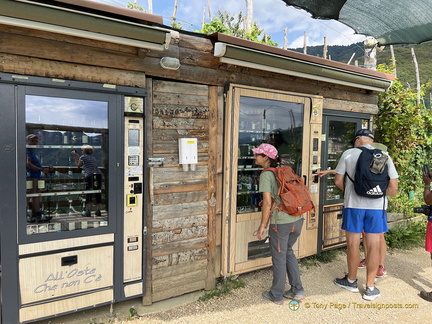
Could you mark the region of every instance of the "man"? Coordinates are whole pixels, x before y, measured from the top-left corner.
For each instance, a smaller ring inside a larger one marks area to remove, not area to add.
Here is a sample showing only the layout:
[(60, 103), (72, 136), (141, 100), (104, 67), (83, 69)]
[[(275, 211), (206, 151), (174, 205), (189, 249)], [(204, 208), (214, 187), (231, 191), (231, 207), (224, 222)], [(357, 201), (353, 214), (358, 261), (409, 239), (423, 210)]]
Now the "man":
[(375, 278), (379, 267), (380, 251), (380, 236), (388, 230), (386, 214), (387, 202), (386, 196), (395, 196), (398, 188), (398, 175), (392, 160), (389, 156), (387, 162), (389, 178), (389, 184), (384, 196), (381, 198), (371, 198), (360, 196), (355, 192), (353, 181), (349, 180), (348, 177), (354, 180), (357, 161), (362, 151), (357, 148), (362, 146), (368, 149), (374, 149), (373, 144), (374, 137), (372, 132), (367, 129), (362, 129), (357, 131), (353, 140), (354, 148), (348, 150), (344, 152), (335, 170), (335, 185), (340, 189), (345, 191), (344, 199), (343, 220), (342, 229), (346, 230), (348, 274), (341, 278), (335, 278), (334, 283), (340, 287), (348, 290), (352, 292), (358, 292), (357, 277), (357, 271), (359, 263), (360, 255), (359, 249), (361, 236), (363, 231), (367, 241), (367, 251), (366, 268), (367, 272), (366, 285), (366, 289), (363, 295), (363, 299), (368, 300), (373, 300), (380, 296), (380, 291), (374, 285)]
[[(32, 182), (32, 193), (38, 193), (38, 180), (41, 180), (41, 172), (52, 172), (52, 168), (44, 168), (41, 163), (36, 151), (32, 146), (38, 145), (38, 136), (34, 134), (30, 134), (26, 137), (27, 143), (26, 153), (27, 155), (26, 160), (26, 164), (27, 180)], [(40, 200), (37, 196), (28, 200), (28, 204), (31, 204), (32, 214), (27, 216), (29, 222), (49, 222), (53, 217), (43, 215), (40, 206)]]

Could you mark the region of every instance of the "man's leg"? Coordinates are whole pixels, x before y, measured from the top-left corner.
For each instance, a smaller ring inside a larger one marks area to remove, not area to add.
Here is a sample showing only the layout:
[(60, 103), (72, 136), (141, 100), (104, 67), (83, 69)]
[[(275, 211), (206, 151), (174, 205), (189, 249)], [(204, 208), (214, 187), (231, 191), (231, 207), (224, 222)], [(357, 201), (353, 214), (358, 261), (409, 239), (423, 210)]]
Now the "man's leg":
[(379, 265), (383, 266), (384, 268), (385, 264), (385, 260), (387, 249), (386, 243), (384, 235), (384, 233), (381, 233), (380, 236), (380, 258)]
[(368, 242), (367, 247), (367, 261), (366, 265), (367, 271), (367, 276), (366, 285), (369, 287), (374, 287), (375, 278), (376, 276), (380, 260), (380, 249), (381, 245), (380, 240), (382, 233), (365, 233)]
[(357, 233), (346, 231), (347, 247), (347, 255), (348, 275), (348, 279), (353, 280), (357, 279), (357, 272), (360, 256), (360, 250), (359, 252), (361, 233)]

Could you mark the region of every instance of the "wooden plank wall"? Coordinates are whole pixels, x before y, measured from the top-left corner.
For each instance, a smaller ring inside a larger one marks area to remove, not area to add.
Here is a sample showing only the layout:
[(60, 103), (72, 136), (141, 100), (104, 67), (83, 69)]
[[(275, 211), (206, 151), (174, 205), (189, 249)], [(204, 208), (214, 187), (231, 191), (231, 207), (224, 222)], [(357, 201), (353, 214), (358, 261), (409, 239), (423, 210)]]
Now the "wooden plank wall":
[[(369, 91), (291, 76), (222, 64), (213, 54), (213, 45), (211, 40), (182, 33), (178, 42), (172, 41), (168, 50), (159, 52), (63, 35), (60, 39), (57, 34), (16, 27), (0, 25), (0, 68), (2, 72), (140, 87), (148, 89), (151, 111), (147, 117), (147, 147), (148, 157), (165, 157), (165, 166), (150, 168), (148, 180), (145, 184), (150, 194), (147, 214), (150, 218), (147, 246), (146, 298), (148, 303), (204, 288), (210, 288), (220, 268), (222, 177), (222, 151), (223, 87), (230, 83), (302, 93), (307, 93), (324, 96), (324, 108), (347, 111), (375, 113), (378, 95)], [(178, 141), (179, 137), (196, 137), (198, 141), (199, 162), (196, 172), (183, 172), (178, 163)], [(182, 66), (176, 71), (162, 69), (159, 64), (160, 57), (178, 57)], [(147, 78), (155, 78), (148, 82)]]
[[(163, 167), (152, 167), (152, 190), (150, 198), (152, 203), (151, 228), (151, 244), (152, 302), (206, 288), (215, 280), (208, 279), (209, 253), (211, 253), (211, 263), (214, 263), (216, 198), (217, 181), (215, 176), (217, 148), (214, 143), (210, 145), (210, 136), (215, 137), (217, 132), (217, 113), (210, 113), (209, 100), (214, 102), (212, 106), (217, 110), (217, 90), (209, 90), (209, 86), (157, 80), (152, 81), (152, 138), (151, 157), (166, 159)], [(178, 160), (178, 138), (191, 137), (198, 139), (198, 163), (196, 171), (184, 172)], [(208, 124), (212, 119), (212, 127)], [(208, 154), (211, 146), (211, 155)], [(210, 175), (209, 169), (213, 170)]]

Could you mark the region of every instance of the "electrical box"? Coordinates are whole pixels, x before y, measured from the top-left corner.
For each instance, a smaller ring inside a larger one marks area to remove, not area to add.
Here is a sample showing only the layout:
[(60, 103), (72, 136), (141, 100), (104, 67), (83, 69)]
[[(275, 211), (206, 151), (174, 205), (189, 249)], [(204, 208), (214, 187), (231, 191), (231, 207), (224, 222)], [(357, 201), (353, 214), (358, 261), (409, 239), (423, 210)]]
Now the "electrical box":
[(183, 164), (183, 169), (184, 171), (188, 171), (189, 167), (190, 164), (191, 166), (191, 171), (194, 171), (197, 163), (198, 163), (197, 140), (196, 138), (180, 138), (179, 141), (179, 164)]

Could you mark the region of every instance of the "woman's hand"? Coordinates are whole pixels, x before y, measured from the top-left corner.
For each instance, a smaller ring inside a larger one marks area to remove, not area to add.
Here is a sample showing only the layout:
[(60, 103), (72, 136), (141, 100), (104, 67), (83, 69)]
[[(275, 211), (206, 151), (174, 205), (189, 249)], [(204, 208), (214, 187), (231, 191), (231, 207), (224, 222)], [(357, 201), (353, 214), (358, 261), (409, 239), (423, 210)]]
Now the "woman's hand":
[(258, 229), (257, 232), (257, 236), (259, 240), (262, 240), (263, 239), (263, 235), (266, 230), (266, 229), (265, 225), (261, 224)]

